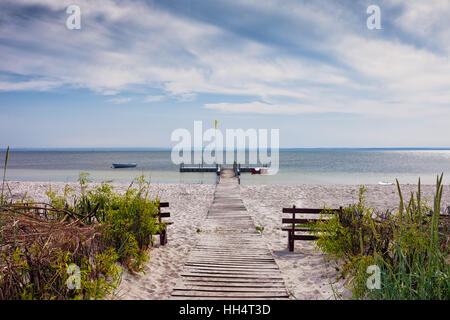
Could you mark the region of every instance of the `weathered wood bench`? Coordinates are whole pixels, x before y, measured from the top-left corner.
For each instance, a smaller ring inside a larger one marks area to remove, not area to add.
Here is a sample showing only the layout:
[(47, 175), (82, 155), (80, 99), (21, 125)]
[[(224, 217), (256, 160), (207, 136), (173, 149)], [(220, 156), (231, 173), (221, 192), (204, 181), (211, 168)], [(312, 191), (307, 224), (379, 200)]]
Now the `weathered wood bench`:
[[(298, 227), (297, 224), (306, 225), (314, 222), (319, 219), (300, 218), (296, 218), (296, 214), (321, 214), (324, 210), (323, 208), (319, 209), (311, 208), (298, 208), (297, 209), (295, 205), (291, 208), (283, 208), (281, 213), (288, 213), (292, 214), (292, 218), (282, 218), (282, 224), (290, 224), (281, 228), (282, 231), (288, 231), (288, 247), (290, 252), (294, 252), (294, 240), (315, 240), (319, 238), (315, 235), (307, 234), (296, 234), (296, 232), (305, 232), (307, 233), (311, 231), (311, 227), (305, 226)], [(337, 213), (342, 212), (342, 206), (338, 209), (326, 209), (326, 213)]]
[(170, 217), (170, 212), (161, 212), (161, 208), (165, 208), (169, 207), (169, 203), (167, 202), (160, 202), (158, 205), (158, 209), (157, 216), (160, 224), (164, 223), (166, 225), (164, 229), (160, 232), (160, 245), (164, 245), (167, 244), (167, 225), (173, 224), (173, 222), (164, 222), (163, 223), (162, 218), (165, 218)]

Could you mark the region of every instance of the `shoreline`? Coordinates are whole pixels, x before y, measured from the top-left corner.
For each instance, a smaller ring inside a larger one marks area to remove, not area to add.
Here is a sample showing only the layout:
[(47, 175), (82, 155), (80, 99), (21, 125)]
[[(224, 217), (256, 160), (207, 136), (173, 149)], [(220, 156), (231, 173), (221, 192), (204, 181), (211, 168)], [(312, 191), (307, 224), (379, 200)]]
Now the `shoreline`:
[[(282, 217), (281, 208), (295, 205), (299, 207), (324, 207), (347, 206), (358, 201), (359, 185), (241, 185), (240, 190), (242, 199), (256, 227), (264, 227), (262, 237), (279, 267), (287, 289), (293, 299), (334, 299), (334, 291), (348, 298), (349, 294), (342, 280), (336, 280), (339, 274), (334, 263), (325, 261), (323, 254), (315, 248), (314, 243), (307, 241), (297, 241), (295, 251), (291, 253), (287, 250), (287, 233), (280, 230)], [(150, 251), (150, 259), (145, 268), (146, 274), (132, 275), (124, 270), (122, 282), (114, 298), (123, 299), (169, 299), (171, 291), (178, 279), (188, 255), (198, 240), (197, 229), (200, 229), (213, 199), (215, 184), (150, 184), (150, 197), (160, 196), (161, 201), (167, 201), (171, 204), (167, 211), (171, 212), (171, 217), (167, 220), (175, 222), (168, 229), (168, 244), (164, 246), (153, 246)], [(35, 182), (7, 181), (15, 200), (20, 200), (24, 195), (37, 201), (47, 201), (45, 194), (51, 185), (53, 191), (62, 192), (66, 182)], [(382, 211), (395, 209), (398, 205), (397, 186), (367, 185), (366, 199), (367, 205)], [(435, 189), (435, 185), (422, 185), (423, 198), (431, 200)], [(445, 184), (442, 199), (443, 208), (450, 206), (450, 186)], [(400, 185), (405, 198), (412, 192), (417, 191), (417, 185)], [(130, 183), (111, 183), (115, 192), (123, 192), (129, 187)], [(79, 192), (79, 183), (71, 181), (68, 185)], [(89, 183), (88, 188), (99, 184)]]
[[(345, 199), (340, 201), (343, 206), (353, 203), (357, 198), (359, 187), (363, 186), (367, 187), (367, 196), (368, 204), (372, 203), (376, 206), (386, 206), (393, 208), (397, 206), (393, 200), (391, 194), (397, 195), (397, 185), (363, 184), (265, 184), (248, 183), (240, 185), (241, 189), (250, 190), (264, 190), (264, 192), (279, 192), (284, 195), (287, 192), (297, 192), (301, 193), (300, 198), (303, 199), (303, 203), (296, 206), (315, 206), (319, 205), (339, 206), (339, 199)], [(7, 184), (13, 192), (12, 200), (19, 200), (25, 196), (35, 200), (45, 200), (46, 196), (45, 194), (51, 186), (52, 190), (62, 192), (66, 184), (76, 192), (80, 192), (80, 186), (78, 181), (39, 181), (5, 180), (5, 194), (10, 197)], [(151, 182), (150, 186), (155, 187), (155, 191), (150, 196), (157, 195), (157, 190), (163, 190), (185, 186), (206, 186), (211, 188), (215, 188), (216, 183), (167, 183)], [(104, 181), (113, 187), (116, 192), (123, 192), (131, 185), (131, 179), (130, 182), (116, 182)], [(410, 195), (410, 192), (417, 192), (417, 183), (400, 183), (400, 185), (403, 195)], [(435, 190), (435, 184), (427, 184), (421, 183), (422, 189), (422, 194), (431, 199)], [(448, 198), (450, 202), (450, 185), (444, 185), (443, 201)], [(323, 202), (318, 201), (315, 192), (324, 192)], [(103, 182), (94, 181), (87, 184), (90, 187), (99, 185)], [(378, 196), (388, 196), (385, 202), (380, 200)]]

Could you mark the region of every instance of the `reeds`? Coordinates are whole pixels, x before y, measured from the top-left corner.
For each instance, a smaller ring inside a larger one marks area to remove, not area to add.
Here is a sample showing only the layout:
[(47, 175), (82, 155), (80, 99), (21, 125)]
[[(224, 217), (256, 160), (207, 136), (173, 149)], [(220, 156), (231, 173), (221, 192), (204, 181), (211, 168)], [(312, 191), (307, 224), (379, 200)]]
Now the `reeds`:
[[(49, 219), (52, 215), (48, 213), (49, 207), (35, 205), (32, 209), (25, 206), (6, 205), (0, 208), (0, 299), (4, 300), (19, 299), (84, 299), (101, 298), (111, 293), (117, 285), (120, 278), (120, 269), (114, 264), (115, 254), (109, 250), (98, 226), (85, 224), (78, 219), (68, 223), (68, 214), (60, 220)], [(71, 263), (80, 268), (80, 282), (82, 286), (76, 290), (72, 290), (67, 284), (69, 276), (66, 269)]]
[[(399, 182), (397, 181), (398, 194), (400, 200), (397, 214), (376, 214), (374, 209), (366, 207), (360, 192), (360, 200), (358, 204), (344, 210), (342, 215), (330, 216), (329, 220), (321, 221), (316, 227), (316, 232), (320, 235), (317, 245), (332, 258), (343, 265), (342, 273), (348, 280), (348, 286), (352, 290), (354, 299), (392, 299), (396, 300), (409, 299), (439, 299), (448, 300), (450, 296), (450, 272), (448, 263), (449, 251), (449, 222), (448, 216), (441, 216), (441, 204), (443, 189), (442, 181), (444, 175), (439, 175), (436, 181), (436, 189), (432, 208), (428, 207), (421, 195), (421, 184), (419, 178), (418, 191), (411, 194), (408, 202), (404, 201)], [(369, 289), (367, 285), (368, 274), (367, 267), (371, 265), (375, 265), (380, 268), (381, 276), (381, 288)]]
[(393, 244), (390, 260), (382, 259), (377, 259), (382, 275), (381, 289), (367, 291), (367, 297), (375, 299), (393, 299), (397, 300), (428, 299), (448, 300), (450, 296), (450, 269), (447, 261), (449, 232), (448, 227), (448, 218), (441, 216), (441, 203), (443, 188), (442, 182), (443, 174), (437, 177), (435, 194), (431, 211), (421, 200), (421, 185), (419, 180), (417, 195), (412, 194), (407, 205), (403, 204), (403, 197), (397, 180), (400, 200), (400, 207), (398, 215), (398, 223), (394, 226)]
[(6, 178), (6, 173), (8, 161), (9, 153), (9, 151), (10, 149), (8, 145), (6, 152), (4, 163), (3, 173), (2, 184), (0, 201), (0, 205), (2, 205), (5, 201), (4, 190)]

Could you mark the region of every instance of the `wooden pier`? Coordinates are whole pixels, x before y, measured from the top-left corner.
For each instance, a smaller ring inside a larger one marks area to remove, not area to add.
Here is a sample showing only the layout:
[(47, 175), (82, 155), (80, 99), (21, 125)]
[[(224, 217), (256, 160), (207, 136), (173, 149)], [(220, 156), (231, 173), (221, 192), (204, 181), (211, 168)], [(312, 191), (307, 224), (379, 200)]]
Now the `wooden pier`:
[[(182, 172), (216, 172), (219, 176), (222, 169), (226, 169), (227, 167), (223, 165), (216, 164), (215, 166), (206, 166), (202, 164), (194, 165), (186, 165), (182, 163), (180, 166), (179, 171)], [(253, 169), (257, 169), (256, 168), (255, 166), (247, 166), (243, 167), (239, 164), (237, 164), (236, 167), (238, 174), (243, 173), (251, 173)], [(263, 164), (262, 168), (266, 167)]]
[(172, 293), (172, 299), (240, 299), (289, 299), (279, 268), (255, 226), (240, 196), (238, 181), (232, 168), (225, 168), (221, 170), (220, 181), (216, 188), (213, 202), (201, 229), (199, 241), (189, 256), (180, 279)]
[(182, 163), (181, 165), (180, 163), (180, 172), (215, 172), (218, 174), (220, 174), (221, 165), (220, 167), (217, 163), (215, 166), (205, 166), (201, 164), (197, 165), (191, 165), (187, 166)]

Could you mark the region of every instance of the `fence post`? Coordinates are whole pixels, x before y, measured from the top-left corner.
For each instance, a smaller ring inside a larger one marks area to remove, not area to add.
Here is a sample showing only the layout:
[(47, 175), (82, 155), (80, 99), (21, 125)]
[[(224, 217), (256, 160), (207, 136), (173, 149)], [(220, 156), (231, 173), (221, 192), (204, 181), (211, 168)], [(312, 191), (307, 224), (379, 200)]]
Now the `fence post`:
[(295, 233), (295, 219), (296, 215), (295, 210), (296, 206), (294, 204), (293, 207), (293, 211), (292, 218), (293, 220), (292, 225), (292, 229), (290, 233), (290, 238), (289, 251), (292, 252), (294, 251)]

